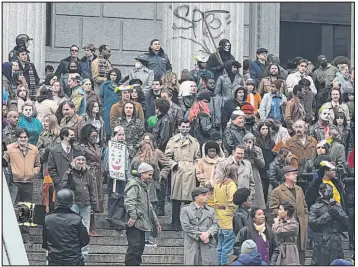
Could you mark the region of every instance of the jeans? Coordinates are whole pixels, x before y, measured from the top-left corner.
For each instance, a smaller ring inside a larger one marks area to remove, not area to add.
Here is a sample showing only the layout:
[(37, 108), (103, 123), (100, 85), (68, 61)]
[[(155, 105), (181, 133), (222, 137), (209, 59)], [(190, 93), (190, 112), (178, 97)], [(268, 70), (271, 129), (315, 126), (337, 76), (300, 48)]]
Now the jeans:
[[(90, 205), (84, 206), (82, 207), (75, 204), (74, 204), (71, 209), (73, 211), (77, 213), (82, 217), (84, 225), (86, 228), (89, 233), (90, 222), (91, 212), (91, 207)], [(88, 245), (82, 248), (82, 255), (84, 259), (84, 262), (87, 262), (89, 251), (89, 245)]]
[(234, 233), (233, 230), (219, 229), (218, 234), (218, 242), (217, 251), (218, 261), (218, 265), (227, 265), (229, 256), (231, 254), (234, 244), (236, 238)]
[[(145, 241), (150, 241), (150, 235), (151, 237), (150, 233), (152, 232), (145, 232)], [(154, 212), (156, 211), (157, 203), (158, 202), (151, 202)]]
[(142, 262), (142, 255), (144, 251), (145, 245), (145, 232), (135, 227), (127, 227), (126, 232), (128, 242), (128, 246), (127, 251), (125, 258), (125, 262), (124, 262), (126, 266), (139, 266)]

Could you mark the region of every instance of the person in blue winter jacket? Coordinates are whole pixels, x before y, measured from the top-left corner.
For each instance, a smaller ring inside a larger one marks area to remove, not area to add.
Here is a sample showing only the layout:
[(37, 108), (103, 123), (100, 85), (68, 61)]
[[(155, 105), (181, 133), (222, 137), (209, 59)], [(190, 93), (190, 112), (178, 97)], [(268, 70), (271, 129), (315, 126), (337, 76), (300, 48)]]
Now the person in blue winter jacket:
[(235, 266), (266, 266), (269, 265), (265, 262), (263, 260), (257, 249), (257, 245), (256, 244), (253, 240), (249, 239), (245, 241), (244, 241), (241, 247), (241, 252), (239, 257), (234, 261), (232, 265)]

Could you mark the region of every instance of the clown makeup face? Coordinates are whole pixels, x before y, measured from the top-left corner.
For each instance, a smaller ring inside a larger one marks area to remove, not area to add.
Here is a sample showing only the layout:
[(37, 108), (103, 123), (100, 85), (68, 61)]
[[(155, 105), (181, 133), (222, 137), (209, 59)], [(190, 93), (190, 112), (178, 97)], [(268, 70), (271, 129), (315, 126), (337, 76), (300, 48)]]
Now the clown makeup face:
[(31, 117), (33, 114), (33, 107), (31, 106), (24, 106), (23, 109), (23, 113), (25, 117)]
[(320, 119), (325, 122), (328, 121), (329, 121), (330, 117), (330, 114), (329, 109), (323, 109), (321, 113), (320, 114)]
[(231, 48), (231, 44), (228, 42), (225, 43), (223, 48), (225, 52), (229, 52)]

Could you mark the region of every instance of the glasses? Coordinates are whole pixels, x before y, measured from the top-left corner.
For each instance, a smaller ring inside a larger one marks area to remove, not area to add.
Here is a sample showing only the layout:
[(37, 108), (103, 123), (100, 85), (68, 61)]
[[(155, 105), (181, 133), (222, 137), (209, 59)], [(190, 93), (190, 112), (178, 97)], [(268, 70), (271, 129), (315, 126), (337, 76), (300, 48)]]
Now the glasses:
[(78, 52), (80, 50), (75, 49), (71, 49), (71, 52)]

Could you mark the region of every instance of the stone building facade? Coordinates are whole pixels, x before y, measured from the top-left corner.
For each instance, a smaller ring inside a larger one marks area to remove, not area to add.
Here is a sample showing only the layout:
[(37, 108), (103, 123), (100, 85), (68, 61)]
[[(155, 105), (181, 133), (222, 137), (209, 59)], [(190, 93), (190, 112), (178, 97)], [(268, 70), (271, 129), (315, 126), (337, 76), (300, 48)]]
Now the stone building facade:
[[(60, 60), (70, 55), (69, 49), (72, 44), (76, 44), (81, 48), (87, 44), (92, 43), (97, 47), (103, 44), (108, 44), (112, 51), (111, 62), (122, 71), (123, 75), (127, 74), (134, 64), (134, 57), (138, 54), (148, 52), (149, 42), (155, 38), (161, 39), (161, 45), (170, 58), (175, 72), (179, 73), (182, 68), (190, 69), (194, 67), (194, 56), (201, 54), (209, 54), (215, 51), (214, 45), (210, 42), (204, 21), (205, 16), (208, 26), (217, 46), (221, 38), (229, 39), (232, 44), (232, 53), (239, 62), (255, 58), (255, 52), (258, 47), (266, 47), (272, 54), (280, 55), (280, 26), (283, 18), (289, 21), (297, 21), (294, 10), (285, 3), (230, 3), (226, 2), (216, 3), (157, 3), (153, 2), (131, 3), (98, 2), (84, 3), (56, 2), (52, 3), (3, 3), (3, 56), (6, 62), (8, 54), (14, 46), (15, 38), (19, 33), (26, 33), (34, 39), (29, 48), (31, 59), (35, 64), (39, 73), (43, 78), (45, 65), (50, 64), (56, 68)], [(326, 26), (324, 34), (328, 38), (332, 38), (332, 29)], [(321, 51), (332, 51), (327, 42), (323, 42)], [(308, 17), (302, 16), (298, 22), (306, 21)], [(84, 55), (82, 48), (79, 57)], [(308, 18), (312, 20), (312, 13)]]

